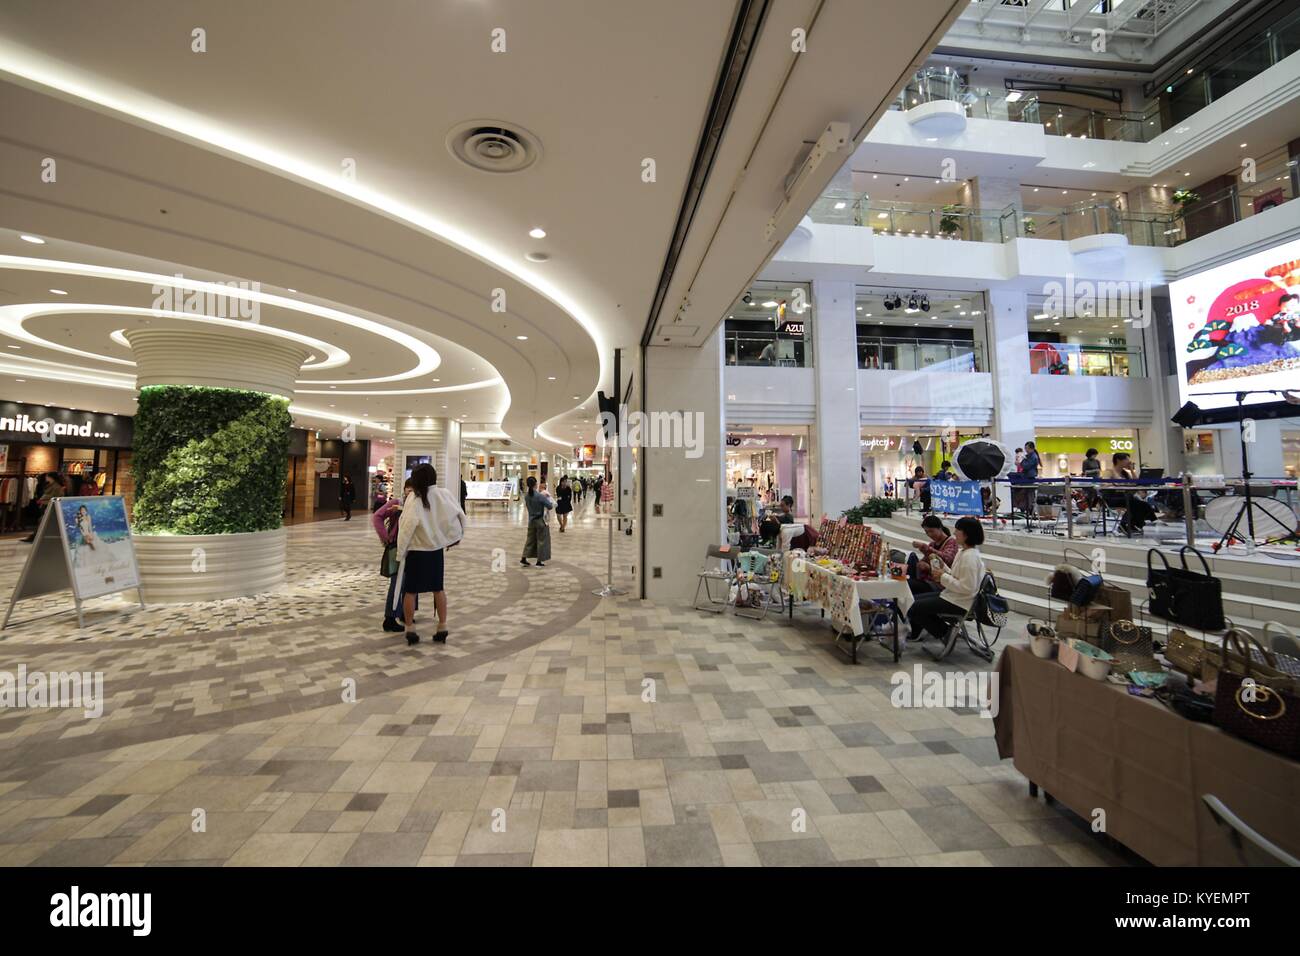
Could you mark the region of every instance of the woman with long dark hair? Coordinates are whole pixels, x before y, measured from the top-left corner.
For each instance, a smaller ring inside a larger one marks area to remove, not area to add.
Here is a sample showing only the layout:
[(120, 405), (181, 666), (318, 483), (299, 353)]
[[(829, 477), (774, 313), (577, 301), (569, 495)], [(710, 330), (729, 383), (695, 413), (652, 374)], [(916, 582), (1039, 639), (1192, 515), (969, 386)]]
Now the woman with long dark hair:
[(463, 537), (466, 524), (465, 514), (449, 490), (437, 486), (437, 472), (430, 464), (421, 464), (412, 471), (409, 491), (402, 507), (396, 546), (399, 564), (394, 592), (402, 596), (403, 621), (408, 645), (415, 645), (421, 639), (413, 629), (416, 594), (433, 592), (439, 630), (433, 635), (434, 642), (445, 642), (447, 638), (447, 602), (444, 586), (444, 550), (457, 544)]
[(537, 491), (537, 477), (529, 476), (526, 483), (527, 490), (524, 501), (529, 518), (528, 522), (526, 544), (520, 564), (529, 566), (529, 557), (536, 558), (536, 567), (543, 567), (545, 561), (550, 560), (550, 537), (546, 517), (547, 512), (555, 507), (555, 501), (543, 490)]
[(560, 534), (565, 532), (569, 514), (573, 511), (572, 501), (573, 495), (573, 489), (567, 476), (562, 476), (557, 487), (556, 502), (556, 513)]

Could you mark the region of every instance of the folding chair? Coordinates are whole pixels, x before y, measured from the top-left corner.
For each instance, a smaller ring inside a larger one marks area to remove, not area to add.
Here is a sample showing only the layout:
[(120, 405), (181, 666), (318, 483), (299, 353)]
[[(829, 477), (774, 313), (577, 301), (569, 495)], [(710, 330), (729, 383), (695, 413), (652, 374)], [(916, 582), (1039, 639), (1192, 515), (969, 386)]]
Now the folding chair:
[[(735, 547), (711, 544), (706, 550), (705, 566), (697, 572), (697, 589), (693, 605), (696, 610), (723, 613), (729, 603), (729, 589), (735, 578)], [(721, 582), (724, 590), (721, 600), (713, 596), (711, 585), (714, 581)], [(708, 565), (711, 558), (717, 560), (719, 564), (712, 566)], [(701, 590), (708, 602), (701, 605)]]

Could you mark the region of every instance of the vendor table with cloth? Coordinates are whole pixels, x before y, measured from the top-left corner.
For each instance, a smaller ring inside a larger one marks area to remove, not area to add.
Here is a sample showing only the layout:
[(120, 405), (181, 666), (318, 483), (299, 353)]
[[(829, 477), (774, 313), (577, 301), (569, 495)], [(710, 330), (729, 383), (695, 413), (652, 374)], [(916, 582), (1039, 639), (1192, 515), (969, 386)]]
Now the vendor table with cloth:
[[(783, 578), (789, 598), (790, 617), (796, 600), (806, 600), (829, 612), (837, 637), (844, 636), (849, 640), (853, 663), (857, 662), (857, 646), (868, 638), (860, 609), (860, 601), (890, 602), (893, 608), (893, 653), (895, 662), (900, 656), (898, 624), (911, 608), (913, 597), (906, 581), (887, 578), (856, 580), (846, 575), (837, 574), (816, 564), (811, 560), (786, 553), (783, 564)], [(796, 571), (796, 561), (801, 569)]]
[(1153, 699), (1130, 695), (1124, 687), (1068, 671), (1053, 659), (1038, 659), (1023, 645), (1008, 646), (998, 662), (999, 696), (994, 722), (999, 756), (1013, 758), (1016, 769), (1030, 780), (1031, 793), (1040, 787), (1091, 824), (1097, 809), (1105, 810), (1105, 832), (1153, 864), (1164, 866), (1235, 866), (1244, 863), (1226, 828), (1217, 825), (1201, 797), (1212, 794), (1259, 834), (1293, 855), (1300, 857), (1300, 763), (1256, 746), (1209, 725), (1188, 720)]

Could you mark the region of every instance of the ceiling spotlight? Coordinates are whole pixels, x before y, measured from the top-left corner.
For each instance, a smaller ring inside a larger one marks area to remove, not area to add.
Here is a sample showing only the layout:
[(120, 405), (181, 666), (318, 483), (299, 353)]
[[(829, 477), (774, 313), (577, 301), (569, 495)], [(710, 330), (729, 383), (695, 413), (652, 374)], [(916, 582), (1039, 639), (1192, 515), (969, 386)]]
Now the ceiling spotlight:
[(930, 308), (930, 302), (927, 296), (923, 295), (920, 298), (920, 307), (923, 312), (929, 312)]
[(525, 341), (529, 338), (528, 337), (527, 335), (516, 335), (516, 339), (521, 341)]
[(542, 229), (538, 227), (535, 227), (529, 231), (529, 237), (536, 239), (541, 239), (546, 237), (547, 233)]
[(762, 303), (762, 307), (767, 308), (774, 308), (779, 304), (774, 300), (769, 300)]
[(556, 380), (556, 376), (548, 376), (548, 381), (554, 381)]
[(35, 244), (45, 244), (45, 240), (37, 236), (23, 234), (19, 236), (23, 241)]
[(742, 301), (747, 305), (751, 303), (752, 301), (751, 293), (747, 291), (742, 297)]
[(67, 295), (68, 293), (63, 290), (51, 288), (48, 291), (53, 294), (58, 295)]

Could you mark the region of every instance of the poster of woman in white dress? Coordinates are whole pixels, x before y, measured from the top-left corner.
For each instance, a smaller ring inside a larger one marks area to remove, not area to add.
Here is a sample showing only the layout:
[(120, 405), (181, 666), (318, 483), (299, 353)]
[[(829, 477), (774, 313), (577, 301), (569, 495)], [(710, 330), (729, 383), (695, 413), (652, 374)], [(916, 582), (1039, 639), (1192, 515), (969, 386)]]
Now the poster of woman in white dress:
[(74, 592), (81, 600), (138, 586), (138, 576), (124, 500), (121, 496), (102, 497), (76, 497), (56, 499), (73, 580)]

